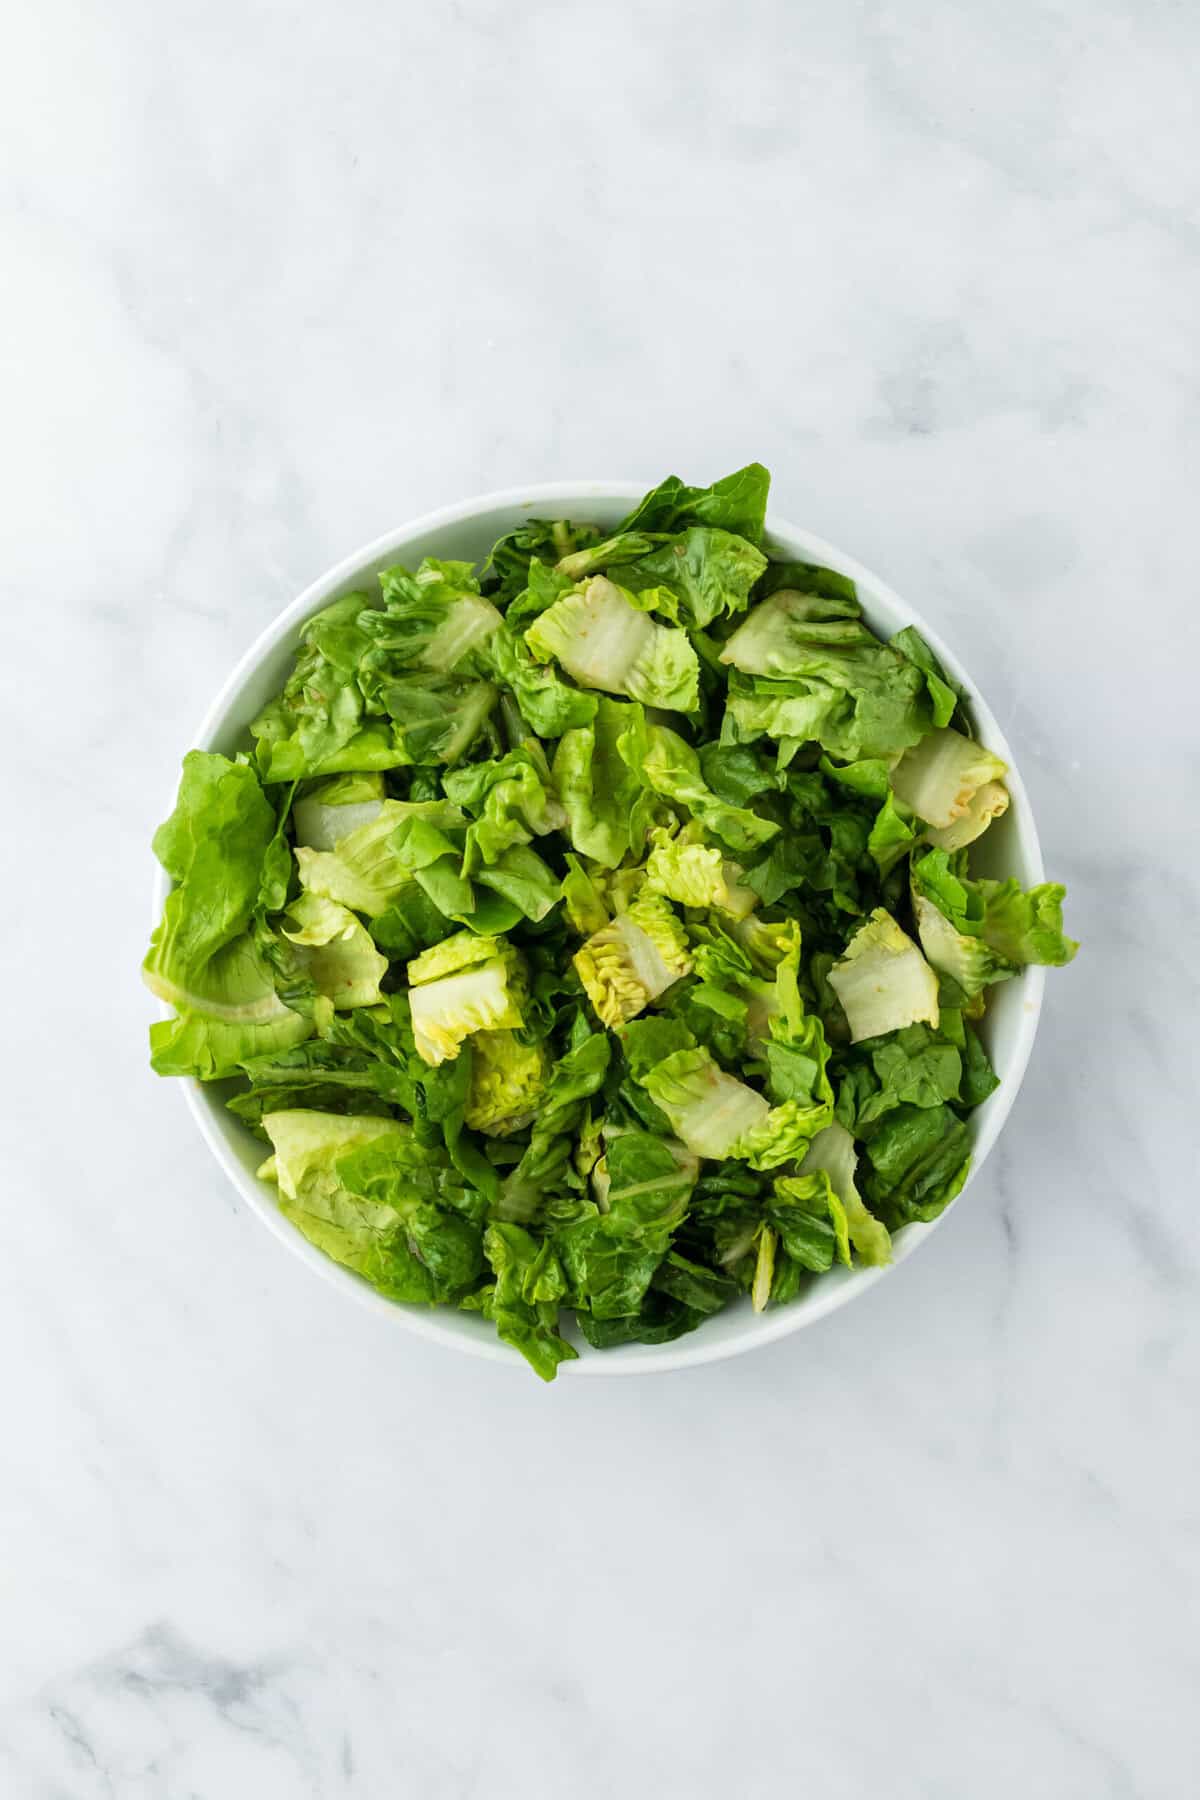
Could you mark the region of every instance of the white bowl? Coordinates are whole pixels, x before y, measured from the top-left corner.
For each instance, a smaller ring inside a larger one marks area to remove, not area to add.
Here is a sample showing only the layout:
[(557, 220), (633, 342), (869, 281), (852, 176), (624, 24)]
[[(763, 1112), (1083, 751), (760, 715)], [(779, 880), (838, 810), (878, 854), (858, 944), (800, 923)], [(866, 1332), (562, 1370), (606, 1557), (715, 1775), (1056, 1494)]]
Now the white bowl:
[[(400, 527), (351, 554), (306, 589), (256, 640), (225, 682), (192, 742), (198, 747), (230, 754), (247, 745), (247, 724), (280, 689), (291, 666), (301, 626), (313, 613), (398, 560), (411, 566), (427, 555), (481, 560), (498, 538), (528, 517), (570, 517), (611, 528), (643, 492), (636, 483), (583, 481), (538, 484), (461, 502)], [(867, 622), (884, 637), (914, 624), (951, 674), (965, 686), (980, 739), (1007, 762), (1012, 806), (977, 845), (978, 861), (987, 873), (1016, 876), (1025, 887), (1044, 881), (1042, 858), (1028, 797), (1007, 741), (970, 675), (933, 627), (870, 571), (821, 538), (773, 518), (768, 521), (768, 546), (777, 553), (831, 567), (855, 580)], [(426, 1310), (389, 1301), (313, 1247), (278, 1211), (271, 1188), (255, 1177), (263, 1146), (223, 1105), (218, 1095), (200, 1081), (187, 1081), (186, 1094), (193, 1116), (216, 1159), (252, 1210), (281, 1241), (324, 1279), (409, 1331), (474, 1355), (519, 1366), (523, 1361), (478, 1315), (439, 1308)], [(909, 1224), (895, 1236), (893, 1264), (880, 1268), (834, 1269), (790, 1304), (755, 1315), (745, 1299), (710, 1319), (696, 1332), (666, 1346), (629, 1345), (597, 1352), (575, 1337), (580, 1359), (560, 1365), (564, 1376), (633, 1375), (671, 1370), (722, 1359), (792, 1334), (865, 1292), (923, 1244), (939, 1222)], [(982, 1035), (1002, 1085), (968, 1117), (974, 1152), (970, 1182), (976, 1178), (1015, 1100), (1034, 1042), (1043, 995), (1044, 970), (1033, 967), (991, 991)], [(156, 920), (168, 890), (167, 876), (159, 870), (154, 899)]]

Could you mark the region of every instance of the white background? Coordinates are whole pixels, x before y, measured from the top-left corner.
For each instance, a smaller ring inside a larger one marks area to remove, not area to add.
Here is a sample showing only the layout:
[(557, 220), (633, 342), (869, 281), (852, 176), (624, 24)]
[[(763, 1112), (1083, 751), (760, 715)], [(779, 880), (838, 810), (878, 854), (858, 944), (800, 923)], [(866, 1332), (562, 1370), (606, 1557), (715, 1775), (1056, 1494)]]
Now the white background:
[[(0, 544), (5, 822), (0, 1350), (0, 1791), (7, 1800), (450, 1800), (604, 1796), (1171, 1800), (1197, 1791), (1197, 722), (1200, 183), (1196, 10), (1155, 0), (572, 4), (47, 1), (8, 9), (0, 69)], [(1013, 739), (1083, 954), (1053, 979), (1027, 1088), (984, 1175), (924, 1252), (856, 1306), (777, 1348), (689, 1375), (556, 1386), (427, 1346), (322, 1286), (237, 1205), (171, 1089), (145, 1069), (149, 844), (192, 729), (233, 660), (294, 592), (357, 543), (449, 499), (538, 477), (709, 478), (756, 455), (775, 470), (775, 508), (875, 566), (955, 643)]]

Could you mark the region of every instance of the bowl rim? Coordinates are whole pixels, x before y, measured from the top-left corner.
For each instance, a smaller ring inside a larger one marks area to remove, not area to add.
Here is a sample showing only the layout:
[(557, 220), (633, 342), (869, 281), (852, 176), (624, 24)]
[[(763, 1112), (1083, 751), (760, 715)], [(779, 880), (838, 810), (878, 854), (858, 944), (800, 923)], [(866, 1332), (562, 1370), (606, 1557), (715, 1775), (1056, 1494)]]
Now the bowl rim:
[[(206, 710), (189, 746), (210, 749), (231, 703), (253, 670), (291, 631), (363, 569), (395, 553), (413, 539), (501, 508), (535, 509), (550, 503), (639, 500), (647, 489), (640, 483), (627, 480), (555, 480), (529, 483), (481, 494), (437, 508), (375, 537), (343, 557), (303, 589), (260, 632), (234, 666)], [(577, 1359), (560, 1364), (559, 1374), (569, 1378), (633, 1376), (668, 1372), (725, 1360), (799, 1332), (860, 1297), (914, 1254), (953, 1209), (948, 1206), (933, 1222), (908, 1224), (893, 1241), (893, 1260), (884, 1266), (854, 1269), (854, 1278), (817, 1292), (804, 1306), (748, 1315), (742, 1331), (711, 1343), (699, 1332), (663, 1346), (632, 1345), (604, 1354), (583, 1345)], [(404, 1306), (390, 1300), (327, 1257), (289, 1224), (257, 1179), (244, 1168), (216, 1128), (204, 1083), (187, 1077), (180, 1084), (189, 1112), (215, 1159), (258, 1219), (314, 1272), (366, 1306), (425, 1339), (490, 1362), (523, 1368), (521, 1354), (494, 1336), (459, 1336), (442, 1328), (437, 1310)], [(764, 524), (766, 541), (794, 556), (833, 567), (914, 625), (950, 674), (966, 687), (982, 740), (1006, 762), (1014, 825), (1034, 884), (1045, 880), (1040, 842), (1026, 787), (1006, 738), (978, 686), (939, 632), (868, 567), (816, 534), (769, 513)], [(990, 1101), (988, 1117), (974, 1149), (968, 1177), (954, 1204), (958, 1205), (980, 1171), (1009, 1116), (1026, 1073), (1037, 1032), (1044, 997), (1045, 969), (1031, 964), (1020, 977), (1023, 1004), (1017, 1038), (1003, 1082)], [(157, 924), (170, 885), (164, 869), (156, 867), (153, 889), (153, 922)]]

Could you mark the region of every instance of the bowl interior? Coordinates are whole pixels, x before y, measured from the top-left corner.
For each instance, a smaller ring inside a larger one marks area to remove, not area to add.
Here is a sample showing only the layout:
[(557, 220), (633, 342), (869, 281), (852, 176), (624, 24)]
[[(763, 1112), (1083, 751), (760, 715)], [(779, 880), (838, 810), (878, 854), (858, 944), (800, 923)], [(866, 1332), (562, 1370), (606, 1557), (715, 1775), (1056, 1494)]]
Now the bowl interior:
[[(248, 723), (280, 689), (292, 664), (301, 624), (321, 606), (363, 584), (394, 561), (414, 563), (427, 555), (481, 560), (500, 536), (527, 518), (572, 516), (610, 528), (642, 491), (629, 483), (558, 483), (481, 498), (431, 515), (356, 552), (304, 592), (258, 639), (227, 681), (193, 742), (229, 754), (245, 746)], [(1025, 887), (1044, 879), (1040, 850), (1026, 792), (1003, 735), (966, 669), (918, 613), (854, 560), (809, 533), (771, 519), (768, 545), (776, 553), (825, 564), (855, 579), (868, 625), (885, 637), (912, 623), (971, 697), (971, 709), (979, 737), (1008, 763), (1013, 805), (980, 842), (977, 861), (983, 873), (1015, 875)], [(190, 1081), (186, 1086), (193, 1114), (218, 1161), (265, 1224), (327, 1280), (421, 1334), (477, 1355), (518, 1364), (520, 1356), (497, 1340), (492, 1327), (473, 1314), (405, 1307), (385, 1299), (317, 1251), (279, 1214), (268, 1187), (253, 1174), (265, 1154), (261, 1143), (223, 1107), (221, 1089)], [(744, 1301), (707, 1321), (702, 1331), (664, 1347), (630, 1345), (598, 1353), (575, 1337), (580, 1359), (561, 1366), (566, 1376), (657, 1372), (725, 1357), (797, 1330), (864, 1291), (888, 1271), (839, 1268), (819, 1278), (791, 1304), (757, 1316)], [(978, 1172), (1013, 1102), (1032, 1047), (1042, 995), (1044, 972), (1036, 968), (992, 990), (982, 1034), (1002, 1086), (969, 1118), (974, 1141), (973, 1175)], [(895, 1262), (906, 1259), (936, 1227), (911, 1224), (896, 1237)], [(166, 894), (166, 880), (160, 871), (155, 898), (155, 917)]]

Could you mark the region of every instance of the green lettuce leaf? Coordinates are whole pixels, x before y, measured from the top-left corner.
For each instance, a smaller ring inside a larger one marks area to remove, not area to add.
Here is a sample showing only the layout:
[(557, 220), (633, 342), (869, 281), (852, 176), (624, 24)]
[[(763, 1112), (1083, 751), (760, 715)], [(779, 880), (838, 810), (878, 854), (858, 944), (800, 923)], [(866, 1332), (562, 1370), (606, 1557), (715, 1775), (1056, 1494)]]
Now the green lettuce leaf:
[(843, 604), (820, 595), (782, 588), (756, 606), (725, 644), (720, 660), (733, 667), (723, 741), (743, 744), (765, 734), (786, 742), (818, 741), (829, 755), (845, 762), (889, 756), (919, 742), (933, 721), (922, 671), (899, 652), (880, 642), (857, 618), (846, 617)]
[(685, 931), (667, 903), (651, 894), (639, 899), (586, 940), (571, 960), (602, 1024), (614, 1027), (633, 1017), (692, 969)]
[(502, 941), (464, 931), (431, 948), (408, 964), (409, 1000), (416, 1051), (423, 1061), (434, 1066), (456, 1057), (465, 1039), (474, 1033), (518, 1029), (523, 1026), (524, 969), (519, 954)]
[(935, 1027), (938, 1023), (938, 980), (915, 944), (884, 909), (877, 909), (849, 943), (842, 958), (830, 970), (828, 979), (847, 1017), (852, 1041), (875, 1037), (922, 1020)]
[[(340, 838), (331, 852), (298, 846), (295, 852), (301, 886), (307, 891), (373, 917), (384, 914), (414, 881), (414, 870), (435, 859), (406, 853), (414, 821), (420, 821), (425, 828), (440, 831), (465, 823), (462, 812), (448, 801), (406, 802), (387, 800), (380, 802), (375, 817)], [(437, 855), (453, 852), (454, 846), (445, 840)], [(398, 836), (400, 826), (408, 829)]]
[(723, 800), (705, 783), (697, 753), (678, 733), (665, 726), (653, 724), (626, 732), (621, 741), (622, 753), (651, 789), (687, 812), (737, 857), (748, 857), (779, 832), (779, 824)]
[(341, 839), (357, 828), (375, 820), (387, 795), (383, 774), (367, 772), (334, 776), (312, 784), (302, 798), (296, 800), (292, 814), (297, 843), (316, 850), (332, 851)]
[(536, 659), (522, 635), (506, 627), (490, 636), (482, 654), (491, 675), (511, 692), (527, 729), (543, 739), (557, 738), (570, 729), (588, 725), (595, 716), (597, 702), (594, 694), (586, 693), (564, 681), (554, 668)]
[(857, 1153), (852, 1135), (836, 1120), (814, 1137), (800, 1165), (801, 1176), (809, 1176), (820, 1171), (826, 1174), (845, 1216), (849, 1239), (861, 1262), (868, 1265), (885, 1264), (891, 1260), (891, 1243), (889, 1231), (868, 1209), (856, 1185)]
[(905, 1222), (935, 1218), (961, 1189), (969, 1171), (971, 1158), (967, 1128), (948, 1105), (929, 1109), (903, 1105), (888, 1115), (865, 1147), (870, 1170), (865, 1182), (865, 1198), (873, 1212), (893, 1230)]
[(752, 588), (767, 567), (767, 558), (744, 538), (721, 529), (694, 526), (658, 545), (618, 572), (625, 589), (679, 626), (703, 629), (719, 618), (746, 610)]
[(950, 678), (924, 639), (915, 627), (906, 627), (889, 639), (892, 647), (898, 650), (923, 672), (930, 700), (934, 727), (940, 728), (950, 726), (962, 696), (961, 690)]
[(705, 840), (702, 831), (694, 821), (674, 834), (668, 827), (657, 827), (651, 831), (651, 846), (646, 863), (646, 891), (695, 909), (713, 909), (736, 919), (745, 918), (759, 902), (756, 893), (741, 882), (742, 868)]
[(948, 827), (964, 817), (977, 791), (987, 784), (998, 783), (1006, 772), (1006, 765), (973, 740), (951, 728), (934, 729), (901, 757), (890, 775), (893, 792), (920, 818), (935, 827)]
[(482, 867), (495, 863), (510, 846), (529, 844), (533, 838), (562, 828), (567, 819), (554, 789), (543, 750), (536, 739), (528, 739), (501, 758), (470, 764), (448, 772), (442, 784), (447, 798), (470, 815), (472, 822), (467, 830), (462, 873), (469, 876)]
[(672, 475), (648, 493), (617, 528), (617, 532), (646, 531), (677, 533), (692, 525), (713, 526), (733, 533), (756, 545), (762, 540), (770, 479), (769, 473), (761, 464), (752, 463), (706, 488), (691, 487)]
[(280, 1209), (311, 1242), (392, 1299), (425, 1304), (455, 1299), (475, 1284), (482, 1274), (482, 1206), (479, 1197), (463, 1187), (449, 1160), (417, 1141), (408, 1125), (372, 1116), (334, 1115), (301, 1109), (268, 1113), (262, 1123), (275, 1151), (266, 1168), (278, 1184)]
[(556, 660), (582, 687), (602, 690), (666, 710), (693, 711), (697, 706), (699, 671), (695, 653), (684, 631), (659, 625), (633, 603), (628, 594), (603, 575), (591, 578), (582, 591), (570, 593), (539, 615), (525, 633), (526, 645), (540, 661)]
[(470, 1086), (465, 1108), (465, 1124), (487, 1135), (506, 1137), (532, 1123), (546, 1084), (546, 1059), (541, 1045), (527, 1045), (511, 1030), (476, 1032), (472, 1039), (472, 1060)]
[(956, 983), (968, 1000), (992, 983), (1008, 978), (1033, 961), (1060, 967), (1072, 959), (1078, 946), (1062, 932), (1063, 887), (1046, 883), (1024, 892), (1016, 882), (975, 881), (955, 870), (945, 849), (934, 849), (913, 862), (911, 875), (914, 910), (925, 956), (938, 971)]
[(151, 1026), (152, 1065), (157, 1072), (213, 1079), (234, 1074), (245, 1057), (281, 1050), (311, 1034), (311, 1022), (289, 1009), (277, 994), (271, 967), (249, 928), (260, 902), (265, 866), (277, 833), (277, 819), (253, 768), (212, 753), (193, 751), (186, 756), (175, 810), (155, 835), (154, 851), (174, 882), (142, 968), (150, 990), (176, 1008), (178, 1017)]
[(575, 1137), (588, 1114), (588, 1101), (596, 1094), (608, 1073), (610, 1052), (607, 1034), (597, 1033), (584, 1038), (564, 1055), (552, 1070), (531, 1131), (529, 1142), (515, 1168), (505, 1181), (500, 1204), (500, 1217), (521, 1221), (532, 1219), (548, 1196), (580, 1185), (571, 1161)]
[(568, 1293), (566, 1277), (548, 1239), (540, 1241), (516, 1223), (496, 1222), (488, 1227), (484, 1237), (484, 1250), (496, 1278), (487, 1306), (488, 1316), (494, 1320), (500, 1337), (519, 1350), (542, 1380), (553, 1380), (561, 1362), (575, 1358), (578, 1352), (561, 1337), (558, 1328), (559, 1310)]
[(382, 998), (379, 985), (388, 968), (388, 959), (380, 954), (365, 927), (348, 908), (305, 891), (288, 910), (280, 927), (283, 936), (294, 946), (301, 969), (313, 983), (317, 992), (329, 1000), (336, 1010), (378, 1004)]
[(575, 851), (608, 869), (616, 868), (627, 855), (641, 853), (645, 833), (644, 810), (640, 805), (645, 785), (620, 750), (626, 734), (642, 725), (641, 707), (605, 697), (597, 701), (596, 716), (589, 725), (567, 731), (560, 740), (553, 763), (553, 780), (566, 820), (566, 830)]

